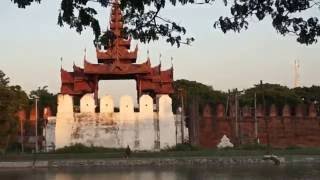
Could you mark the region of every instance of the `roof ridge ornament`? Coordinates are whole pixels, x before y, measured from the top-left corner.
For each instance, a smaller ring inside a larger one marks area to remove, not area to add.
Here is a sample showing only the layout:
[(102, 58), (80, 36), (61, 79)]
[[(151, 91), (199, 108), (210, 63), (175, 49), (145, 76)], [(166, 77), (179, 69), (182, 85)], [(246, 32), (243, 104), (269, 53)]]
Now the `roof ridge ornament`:
[(60, 57), (60, 66), (61, 64), (60, 68), (63, 69), (62, 67), (63, 57)]
[(161, 60), (162, 54), (160, 52), (159, 57), (159, 65), (160, 67), (159, 67), (161, 71), (161, 66), (162, 61)]

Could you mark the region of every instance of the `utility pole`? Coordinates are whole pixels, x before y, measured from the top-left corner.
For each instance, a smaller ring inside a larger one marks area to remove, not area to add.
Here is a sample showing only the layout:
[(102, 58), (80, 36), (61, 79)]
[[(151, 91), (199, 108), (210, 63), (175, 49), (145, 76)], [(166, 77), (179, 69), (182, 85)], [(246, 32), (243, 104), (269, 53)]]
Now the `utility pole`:
[(300, 71), (299, 73), (300, 69), (300, 65), (299, 60), (295, 60), (294, 63), (294, 88), (299, 87), (300, 85)]
[(257, 110), (257, 106), (256, 91), (254, 94), (254, 114), (255, 128), (255, 139), (258, 144), (258, 124), (257, 117), (257, 113), (256, 108)]
[(181, 143), (184, 144), (184, 98), (183, 100), (184, 89), (180, 88), (177, 90), (181, 93), (178, 94), (180, 94), (181, 104), (181, 124), (180, 129), (181, 127), (180, 131), (181, 129)]
[(36, 142), (35, 145), (36, 153), (38, 153), (38, 107), (37, 102), (38, 104), (38, 98), (36, 98), (35, 101), (36, 108), (35, 111), (36, 112), (35, 117), (35, 136), (36, 138), (35, 137)]
[(38, 153), (38, 106), (39, 96), (35, 95), (34, 95), (30, 98), (33, 98), (35, 101), (35, 152)]
[(21, 117), (20, 119), (20, 133), (21, 147), (21, 152), (24, 153), (24, 137), (23, 136), (24, 132), (23, 121)]
[(235, 93), (235, 131), (237, 142), (238, 144), (239, 142), (239, 136), (238, 121), (238, 92), (236, 88)]
[(225, 116), (228, 117), (228, 112), (229, 108), (228, 110), (229, 106), (229, 102), (230, 98), (229, 100), (230, 92), (230, 91), (228, 88), (228, 94), (227, 99), (225, 112)]
[(269, 127), (269, 123), (265, 116), (265, 94), (263, 86), (263, 82), (264, 81), (260, 80), (260, 86), (262, 90), (263, 110), (263, 116), (265, 123), (266, 127), (267, 141), (267, 152), (268, 154), (272, 153), (270, 151), (270, 142)]

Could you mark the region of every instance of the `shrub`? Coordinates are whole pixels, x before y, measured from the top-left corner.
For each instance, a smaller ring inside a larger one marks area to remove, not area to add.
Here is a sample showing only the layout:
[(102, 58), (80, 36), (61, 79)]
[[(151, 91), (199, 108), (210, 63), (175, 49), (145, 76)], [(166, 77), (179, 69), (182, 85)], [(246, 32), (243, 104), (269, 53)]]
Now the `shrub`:
[(236, 149), (247, 150), (265, 150), (267, 149), (267, 145), (260, 144), (256, 143), (252, 143), (248, 144), (243, 144), (237, 147)]
[(200, 150), (200, 148), (192, 145), (188, 143), (185, 143), (181, 144), (177, 144), (177, 145), (172, 147), (168, 147), (161, 151), (193, 151)]
[(69, 146), (66, 146), (62, 148), (56, 150), (55, 153), (97, 153), (114, 152), (124, 152), (124, 149), (122, 148), (109, 148), (101, 147), (91, 146), (89, 147), (79, 143)]

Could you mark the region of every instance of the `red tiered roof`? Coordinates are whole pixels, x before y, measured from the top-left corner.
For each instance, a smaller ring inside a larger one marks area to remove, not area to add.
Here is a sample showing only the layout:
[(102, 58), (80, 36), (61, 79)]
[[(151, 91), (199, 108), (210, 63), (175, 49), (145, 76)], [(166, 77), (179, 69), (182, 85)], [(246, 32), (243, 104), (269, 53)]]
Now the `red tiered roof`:
[(135, 79), (137, 82), (137, 89), (138, 97), (145, 93), (155, 96), (157, 94), (169, 94), (173, 93), (173, 68), (161, 72), (161, 64), (152, 68), (149, 57), (143, 64), (136, 64), (138, 48), (136, 47), (134, 51), (130, 51), (131, 38), (126, 39), (121, 36), (121, 31), (123, 30), (122, 15), (119, 5), (115, 4), (112, 8), (110, 23), (110, 29), (114, 34), (116, 38), (112, 46), (111, 46), (106, 50), (96, 49), (98, 64), (90, 63), (84, 58), (84, 68), (77, 67), (75, 64), (73, 67), (73, 72), (68, 72), (61, 68), (61, 94), (80, 95), (87, 93), (97, 93), (99, 80), (124, 79)]
[(138, 49), (137, 45), (134, 51), (130, 51), (131, 38), (127, 39), (126, 39), (121, 36), (121, 32), (123, 29), (122, 14), (119, 5), (115, 4), (112, 8), (111, 14), (110, 25), (110, 29), (114, 34), (116, 38), (113, 43), (107, 50), (102, 50), (98, 48), (96, 50), (97, 55), (98, 63), (113, 63), (116, 61), (120, 61), (123, 63), (135, 63), (136, 61)]

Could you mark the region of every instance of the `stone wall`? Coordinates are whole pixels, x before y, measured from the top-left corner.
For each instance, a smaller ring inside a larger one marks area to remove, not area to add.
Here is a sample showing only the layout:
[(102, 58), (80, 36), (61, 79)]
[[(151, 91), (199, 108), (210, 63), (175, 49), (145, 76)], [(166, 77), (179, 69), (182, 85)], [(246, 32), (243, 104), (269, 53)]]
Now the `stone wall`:
[(128, 96), (121, 96), (119, 106), (119, 112), (114, 112), (114, 103), (111, 96), (105, 96), (100, 99), (100, 113), (95, 112), (96, 106), (94, 100), (93, 94), (85, 94), (80, 101), (80, 113), (73, 112), (73, 104), (72, 97), (68, 95), (58, 95), (58, 108), (55, 132), (55, 147), (60, 148), (74, 144), (79, 143), (89, 146), (100, 146), (114, 148), (124, 148), (128, 146), (134, 150), (158, 150), (176, 145), (177, 135), (176, 131), (182, 128), (177, 129), (176, 124), (180, 119), (175, 118), (172, 112), (172, 105), (171, 98), (167, 95), (160, 95), (157, 101), (157, 108), (154, 109), (153, 99), (147, 95), (142, 95), (139, 100), (139, 105), (138, 112), (135, 112), (132, 97)]
[[(282, 148), (295, 146), (304, 147), (320, 147), (320, 118), (317, 114), (316, 108), (314, 104), (310, 105), (299, 105), (295, 107), (291, 107), (287, 105), (282, 108), (279, 108), (274, 105), (266, 108), (266, 112), (264, 114), (262, 106), (258, 106), (257, 111), (257, 127), (259, 141), (263, 144), (267, 144), (269, 139), (270, 144), (274, 147), (278, 147)], [(204, 109), (199, 122), (200, 126), (199, 132), (200, 134), (199, 141), (201, 146), (209, 148), (216, 147), (224, 135), (231, 139), (232, 144), (245, 144), (254, 142), (256, 140), (255, 133), (255, 128), (254, 109), (247, 107), (241, 108), (238, 118), (238, 136), (236, 136), (236, 129), (235, 114), (233, 113), (225, 114), (225, 108), (223, 105), (219, 105), (214, 108), (207, 105)], [(215, 112), (211, 111), (215, 108)]]

